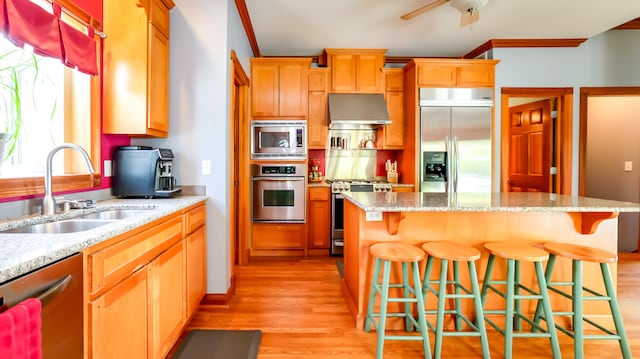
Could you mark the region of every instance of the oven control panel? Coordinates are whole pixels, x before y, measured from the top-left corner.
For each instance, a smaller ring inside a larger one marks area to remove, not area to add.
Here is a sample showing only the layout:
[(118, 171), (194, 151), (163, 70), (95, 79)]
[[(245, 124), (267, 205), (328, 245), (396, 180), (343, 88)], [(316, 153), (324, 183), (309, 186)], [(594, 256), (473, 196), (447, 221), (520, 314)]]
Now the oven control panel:
[(374, 182), (376, 183), (366, 182), (354, 182), (341, 181), (337, 182), (333, 182), (331, 185), (331, 189), (332, 193), (364, 192), (392, 192), (392, 185), (389, 183), (382, 183)]
[(253, 177), (260, 176), (304, 176), (306, 172), (306, 166), (303, 164), (256, 164), (252, 165), (251, 172)]

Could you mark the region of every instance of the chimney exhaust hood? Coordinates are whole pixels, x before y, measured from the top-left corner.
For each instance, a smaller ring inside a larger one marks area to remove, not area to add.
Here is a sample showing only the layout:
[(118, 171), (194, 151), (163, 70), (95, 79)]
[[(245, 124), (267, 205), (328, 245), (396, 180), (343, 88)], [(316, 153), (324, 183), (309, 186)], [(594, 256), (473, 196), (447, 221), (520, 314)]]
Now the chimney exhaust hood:
[(329, 117), (329, 128), (336, 129), (360, 128), (364, 126), (374, 127), (384, 125), (391, 124), (389, 117), (385, 100), (383, 94), (343, 93), (328, 93)]

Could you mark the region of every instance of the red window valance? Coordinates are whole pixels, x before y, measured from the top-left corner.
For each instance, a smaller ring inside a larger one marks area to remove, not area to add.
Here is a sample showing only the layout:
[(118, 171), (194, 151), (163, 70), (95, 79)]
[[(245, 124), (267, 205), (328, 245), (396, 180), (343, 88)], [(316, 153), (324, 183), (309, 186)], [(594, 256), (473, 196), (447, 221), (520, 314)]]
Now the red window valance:
[(97, 75), (97, 56), (93, 28), (87, 27), (86, 33), (79, 30), (61, 20), (61, 7), (55, 3), (50, 4), (51, 12), (45, 9), (39, 5), (28, 0), (0, 0), (0, 31), (6, 35), (8, 39), (17, 46), (22, 47), (26, 44), (32, 45), (35, 53), (42, 55), (60, 59), (67, 66), (75, 68), (82, 72), (92, 75)]

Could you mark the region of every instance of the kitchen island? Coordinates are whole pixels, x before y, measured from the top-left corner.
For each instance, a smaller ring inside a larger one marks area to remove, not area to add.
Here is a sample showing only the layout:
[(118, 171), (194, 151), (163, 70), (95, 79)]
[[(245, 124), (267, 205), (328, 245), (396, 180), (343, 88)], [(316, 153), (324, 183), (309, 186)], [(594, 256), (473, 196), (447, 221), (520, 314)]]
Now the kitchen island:
[[(552, 241), (558, 241), (590, 246), (617, 253), (618, 223), (617, 216), (619, 212), (640, 212), (640, 204), (545, 193), (422, 193), (416, 192), (392, 193), (350, 193), (345, 195), (344, 214), (344, 275), (342, 283), (342, 291), (357, 328), (362, 330), (365, 318), (373, 263), (369, 254), (369, 246), (373, 243), (383, 241), (396, 241), (417, 245), (424, 242), (444, 240), (469, 244), (482, 251), (482, 258), (476, 262), (480, 279), (482, 282), (487, 260), (487, 252), (482, 250), (484, 243), (494, 241), (517, 241), (521, 243), (539, 244)], [(585, 285), (603, 290), (598, 266), (585, 263)], [(606, 305), (585, 305), (585, 312), (606, 326), (612, 326), (608, 320), (608, 310)], [(571, 265), (569, 261), (559, 258), (554, 273), (554, 280), (571, 277)], [(532, 267), (522, 266), (522, 282), (532, 284), (533, 274)], [(555, 310), (564, 310), (568, 308), (568, 302), (556, 298), (552, 304)], [(503, 302), (497, 298), (488, 298), (487, 307), (496, 308), (501, 306)], [(432, 295), (427, 298), (427, 307), (435, 308), (436, 300)], [(535, 302), (523, 309), (531, 314), (535, 309)], [(494, 276), (504, 275), (504, 270), (496, 266)], [(615, 281), (616, 267), (613, 263), (612, 270)], [(439, 270), (436, 266), (433, 271), (435, 279)]]

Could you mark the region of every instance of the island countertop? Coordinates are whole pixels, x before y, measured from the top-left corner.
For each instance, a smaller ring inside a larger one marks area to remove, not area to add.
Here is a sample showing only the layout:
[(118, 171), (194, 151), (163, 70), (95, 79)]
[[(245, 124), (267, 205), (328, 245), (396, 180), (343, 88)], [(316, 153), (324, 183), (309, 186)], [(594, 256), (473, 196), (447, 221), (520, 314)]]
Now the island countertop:
[(366, 212), (640, 212), (640, 203), (635, 203), (548, 193), (532, 192), (505, 192), (483, 193), (437, 193), (415, 192), (390, 192), (386, 193), (374, 192), (355, 192), (351, 193), (345, 193), (345, 197)]

